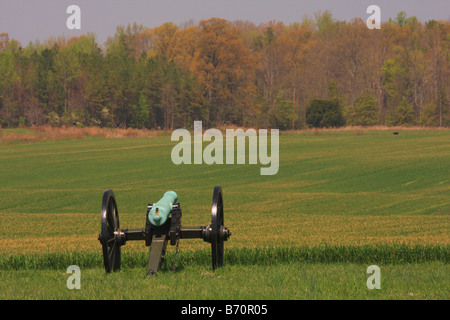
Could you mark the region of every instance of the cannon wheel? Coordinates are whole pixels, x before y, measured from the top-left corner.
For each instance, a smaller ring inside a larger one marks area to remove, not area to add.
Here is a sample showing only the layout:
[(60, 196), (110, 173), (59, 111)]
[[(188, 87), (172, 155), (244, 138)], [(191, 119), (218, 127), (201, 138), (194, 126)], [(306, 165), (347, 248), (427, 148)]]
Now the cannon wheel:
[(224, 225), (224, 218), (223, 205), (222, 190), (220, 186), (215, 186), (213, 195), (212, 204), (211, 232), (212, 263), (213, 270), (223, 265), (224, 247), (224, 243), (220, 235), (221, 229)]
[(121, 254), (120, 245), (114, 232), (118, 232), (120, 227), (117, 206), (114, 194), (112, 190), (108, 190), (104, 192), (102, 203), (101, 220), (101, 232), (99, 238), (102, 245), (104, 264), (106, 272), (116, 271), (120, 269), (121, 259)]

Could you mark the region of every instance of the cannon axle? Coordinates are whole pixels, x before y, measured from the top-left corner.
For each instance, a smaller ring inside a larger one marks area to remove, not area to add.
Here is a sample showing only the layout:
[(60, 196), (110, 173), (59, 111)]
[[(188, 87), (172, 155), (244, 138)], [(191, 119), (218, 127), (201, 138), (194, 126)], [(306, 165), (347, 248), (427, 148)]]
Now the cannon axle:
[[(211, 234), (211, 230), (213, 229), (209, 226), (201, 226), (197, 227), (181, 227), (180, 239), (202, 239), (206, 242), (212, 243)], [(120, 229), (114, 233), (115, 240), (122, 246), (128, 241), (141, 241), (146, 240), (147, 236), (144, 228), (140, 228), (136, 229)], [(229, 231), (227, 227), (221, 226), (219, 234), (221, 241), (225, 241), (231, 236), (231, 232)]]

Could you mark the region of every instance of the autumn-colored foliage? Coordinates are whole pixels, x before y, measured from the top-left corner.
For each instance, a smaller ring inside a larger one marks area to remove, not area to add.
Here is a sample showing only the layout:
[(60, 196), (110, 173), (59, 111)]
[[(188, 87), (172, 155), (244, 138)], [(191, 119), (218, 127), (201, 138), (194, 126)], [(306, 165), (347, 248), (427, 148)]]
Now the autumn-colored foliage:
[(194, 120), (203, 120), (206, 127), (229, 125), (287, 129), (302, 129), (308, 127), (306, 111), (312, 100), (329, 100), (339, 105), (348, 125), (403, 125), (450, 126), (450, 120), (450, 25), (449, 21), (428, 21), (423, 23), (400, 12), (397, 18), (381, 24), (381, 30), (369, 30), (363, 20), (355, 19), (349, 22), (335, 20), (327, 11), (297, 23), (285, 24), (279, 21), (271, 21), (257, 25), (248, 21), (230, 21), (214, 18), (180, 26), (168, 22), (151, 29), (135, 24), (118, 27), (116, 33), (102, 45), (97, 43), (93, 33), (67, 39), (61, 37), (47, 40), (43, 45), (37, 42), (24, 47), (5, 33), (0, 33), (0, 125), (5, 128), (27, 125), (80, 126), (162, 129), (171, 130), (181, 127), (191, 128)]

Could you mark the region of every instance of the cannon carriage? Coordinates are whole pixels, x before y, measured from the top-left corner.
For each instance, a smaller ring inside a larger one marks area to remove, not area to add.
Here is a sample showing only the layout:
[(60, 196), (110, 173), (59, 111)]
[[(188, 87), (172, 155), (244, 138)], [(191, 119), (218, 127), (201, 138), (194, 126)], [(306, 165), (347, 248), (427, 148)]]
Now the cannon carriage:
[(104, 265), (106, 273), (119, 271), (121, 263), (121, 248), (129, 241), (145, 241), (145, 245), (151, 247), (147, 267), (147, 275), (156, 275), (165, 257), (166, 249), (168, 244), (178, 247), (180, 239), (201, 239), (211, 244), (211, 260), (213, 269), (223, 266), (224, 248), (224, 243), (231, 236), (231, 232), (224, 225), (224, 216), (222, 190), (220, 186), (215, 186), (212, 200), (211, 221), (209, 225), (196, 227), (185, 227), (181, 225), (182, 211), (176, 192), (169, 191), (156, 203), (151, 203), (147, 206), (145, 227), (140, 229), (120, 229), (118, 208), (113, 190), (106, 190), (103, 195), (101, 217), (101, 231), (98, 238), (102, 246)]

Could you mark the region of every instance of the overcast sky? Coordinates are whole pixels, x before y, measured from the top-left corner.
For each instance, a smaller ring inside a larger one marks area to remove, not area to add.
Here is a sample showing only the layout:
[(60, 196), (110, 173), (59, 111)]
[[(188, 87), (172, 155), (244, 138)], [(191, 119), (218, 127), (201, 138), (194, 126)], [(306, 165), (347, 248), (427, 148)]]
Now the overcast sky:
[[(8, 32), (11, 38), (16, 39), (25, 46), (31, 41), (38, 40), (42, 42), (49, 38), (64, 35), (69, 37), (92, 32), (96, 35), (98, 43), (103, 44), (108, 37), (114, 34), (117, 26), (135, 22), (150, 28), (158, 26), (165, 22), (180, 24), (194, 18), (195, 22), (213, 17), (220, 17), (231, 21), (236, 20), (248, 20), (257, 24), (273, 20), (283, 21), (287, 24), (301, 21), (305, 15), (313, 16), (315, 12), (330, 10), (335, 19), (349, 21), (353, 18), (359, 17), (366, 21), (369, 16), (366, 12), (368, 6), (374, 4), (379, 6), (381, 10), (381, 20), (385, 21), (396, 16), (398, 12), (405, 11), (408, 16), (415, 16), (423, 22), (433, 19), (449, 20), (450, 16), (450, 0), (444, 0), (328, 0), (148, 0), (38, 0), (0, 0), (0, 32)], [(73, 4), (79, 5), (81, 12), (81, 30), (69, 30), (65, 24), (70, 14), (66, 13), (67, 7)]]

